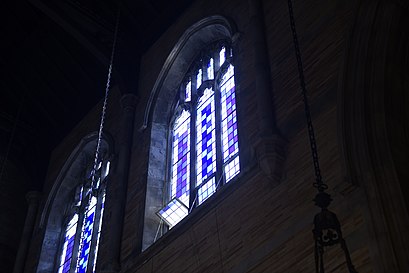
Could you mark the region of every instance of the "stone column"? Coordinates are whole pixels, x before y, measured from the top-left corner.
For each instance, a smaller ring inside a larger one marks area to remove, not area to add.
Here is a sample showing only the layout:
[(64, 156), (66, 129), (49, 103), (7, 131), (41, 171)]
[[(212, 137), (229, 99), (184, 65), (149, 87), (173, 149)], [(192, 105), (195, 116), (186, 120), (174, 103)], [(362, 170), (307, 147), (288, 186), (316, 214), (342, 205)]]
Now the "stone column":
[(249, 28), (249, 33), (253, 48), (255, 73), (256, 89), (256, 95), (258, 107), (257, 108), (257, 113), (259, 117), (259, 128), (261, 136), (271, 136), (276, 131), (276, 127), (272, 104), (273, 104), (271, 81), (270, 79), (271, 75), (270, 71), (268, 53), (264, 30), (264, 13), (263, 13), (261, 0), (249, 0), (250, 23)]
[(264, 14), (261, 0), (248, 0), (250, 17), (249, 34), (253, 47), (256, 90), (257, 109), (259, 133), (257, 142), (255, 144), (256, 157), (260, 168), (268, 178), (274, 181), (278, 181), (281, 176), (281, 166), (284, 160), (284, 156), (285, 142), (279, 134), (276, 125), (274, 110), (271, 77), (269, 62), (269, 54), (265, 37)]
[(22, 234), (19, 245), (18, 251), (16, 257), (13, 273), (22, 273), (24, 270), (25, 263), (32, 236), (33, 231), (41, 195), (38, 191), (31, 191), (26, 194), (26, 199), (28, 203), (28, 208)]
[(126, 203), (128, 179), (128, 175), (130, 164), (130, 158), (132, 145), (134, 126), (135, 109), (137, 102), (137, 97), (132, 94), (126, 94), (121, 97), (122, 114), (120, 122), (120, 132), (118, 150), (118, 158), (116, 163), (116, 167), (111, 177), (114, 183), (110, 183), (111, 192), (107, 192), (107, 206), (109, 199), (110, 213), (109, 223), (106, 223), (109, 230), (109, 235), (107, 245), (109, 252), (107, 252), (106, 263), (103, 264), (102, 272), (118, 272), (120, 269), (120, 257), (125, 207)]

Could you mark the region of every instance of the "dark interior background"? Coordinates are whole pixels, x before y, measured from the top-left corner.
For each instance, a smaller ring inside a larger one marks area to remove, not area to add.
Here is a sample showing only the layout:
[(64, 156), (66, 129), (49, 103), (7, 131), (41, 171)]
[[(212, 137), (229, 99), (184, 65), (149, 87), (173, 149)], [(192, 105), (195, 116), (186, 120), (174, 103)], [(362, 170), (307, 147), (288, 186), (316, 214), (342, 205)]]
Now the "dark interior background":
[(191, 3), (186, 0), (171, 1), (159, 0), (123, 1), (103, 0), (63, 0), (59, 1), (43, 0), (27, 0), (2, 2), (0, 57), (0, 198), (1, 211), (0, 218), (0, 262), (5, 273), (9, 271), (13, 264), (24, 222), (27, 205), (24, 197), (27, 192), (33, 190), (41, 191), (49, 162), (50, 153), (61, 140), (104, 95), (108, 67), (111, 51), (118, 8), (120, 6), (119, 36), (114, 67), (114, 82), (120, 85), (122, 92), (137, 93), (139, 58), (166, 29)]

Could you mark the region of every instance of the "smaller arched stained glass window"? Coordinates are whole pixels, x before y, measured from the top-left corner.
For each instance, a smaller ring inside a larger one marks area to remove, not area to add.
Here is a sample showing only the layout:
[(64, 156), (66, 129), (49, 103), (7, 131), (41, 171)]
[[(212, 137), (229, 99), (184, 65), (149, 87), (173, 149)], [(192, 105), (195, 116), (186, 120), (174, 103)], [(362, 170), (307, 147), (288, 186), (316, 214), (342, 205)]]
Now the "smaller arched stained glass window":
[(228, 43), (222, 42), (212, 46), (200, 55), (199, 59), (193, 64), (180, 87), (180, 92), (177, 96), (178, 100), (170, 127), (171, 144), (170, 155), (170, 176), (167, 196), (168, 200), (162, 209), (158, 212), (158, 216), (171, 228), (186, 216), (196, 207), (200, 205), (217, 191), (222, 186), (232, 180), (240, 171), (236, 102), (236, 96), (233, 59), (231, 48)]
[(91, 172), (84, 180), (84, 182), (79, 184), (73, 194), (73, 200), (67, 218), (67, 223), (61, 248), (59, 265), (58, 269), (58, 273), (78, 273), (95, 272), (99, 242), (102, 225), (102, 220), (104, 209), (106, 185), (110, 167), (110, 161), (101, 161), (98, 166), (93, 180)]

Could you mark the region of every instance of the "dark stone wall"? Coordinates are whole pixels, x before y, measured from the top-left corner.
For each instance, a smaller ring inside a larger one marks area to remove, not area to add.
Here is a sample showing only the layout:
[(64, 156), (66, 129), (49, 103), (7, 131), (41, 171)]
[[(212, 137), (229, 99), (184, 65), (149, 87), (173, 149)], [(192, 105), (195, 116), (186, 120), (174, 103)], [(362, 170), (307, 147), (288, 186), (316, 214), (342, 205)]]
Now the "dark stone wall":
[[(20, 236), (23, 229), (25, 216), (27, 208), (27, 202), (24, 197), (27, 190), (27, 177), (22, 169), (22, 167), (9, 160), (4, 161), (4, 157), (0, 156), (0, 164), (5, 164), (4, 167), (0, 183), (0, 206), (1, 210), (0, 215), (0, 261), (2, 272), (12, 272), (20, 240)], [(1, 169), (4, 166), (0, 166)]]

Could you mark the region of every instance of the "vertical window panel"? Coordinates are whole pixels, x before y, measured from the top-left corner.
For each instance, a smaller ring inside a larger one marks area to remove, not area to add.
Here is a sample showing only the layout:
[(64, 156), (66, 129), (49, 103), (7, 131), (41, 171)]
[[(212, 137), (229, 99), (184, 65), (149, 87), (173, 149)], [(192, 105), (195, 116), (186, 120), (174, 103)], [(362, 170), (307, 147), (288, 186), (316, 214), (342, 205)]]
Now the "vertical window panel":
[(202, 77), (203, 79), (202, 74), (202, 69), (199, 69), (197, 75), (196, 79), (197, 79), (196, 85), (198, 89), (202, 83)]
[[(223, 162), (225, 163), (238, 154), (239, 149), (238, 144), (237, 120), (236, 105), (235, 87), (234, 76), (234, 67), (230, 65), (225, 75), (223, 76), (221, 88), (221, 97), (222, 137), (222, 144)], [(225, 167), (226, 182), (229, 180), (239, 172), (239, 164), (238, 166), (239, 159), (236, 160), (237, 165)], [(233, 172), (230, 170), (234, 170)]]
[(177, 119), (175, 123), (173, 135), (173, 153), (171, 189), (171, 197), (180, 199), (187, 207), (189, 204), (190, 162), (190, 113), (187, 111), (183, 111), (181, 115)]
[(110, 169), (110, 161), (107, 161), (106, 164), (103, 165), (102, 173), (101, 175), (101, 179), (103, 180), (108, 176)]
[(224, 63), (226, 58), (225, 59), (226, 53), (226, 48), (224, 47), (223, 46), (219, 53), (220, 67), (221, 67), (223, 63)]
[(81, 204), (83, 195), (83, 191), (84, 189), (82, 185), (78, 186), (77, 187), (75, 193), (74, 204), (79, 207)]
[[(230, 79), (234, 76), (234, 66), (230, 64), (228, 68), (226, 73), (223, 75), (222, 80), (220, 84), (220, 86), (222, 86)], [(233, 86), (234, 84), (234, 78), (233, 80)]]
[(185, 101), (187, 102), (191, 101), (191, 81), (190, 81), (186, 84), (185, 91)]
[[(96, 235), (97, 237), (95, 248), (95, 252), (93, 264), (93, 271), (91, 272), (95, 272), (96, 266), (97, 257), (98, 253), (100, 237), (101, 233), (102, 226), (102, 222), (104, 210), (106, 193), (105, 194), (105, 190), (102, 197), (101, 206), (99, 220), (98, 230)], [(108, 163), (109, 165), (109, 160)]]
[(78, 214), (74, 214), (74, 215), (69, 222), (66, 229), (64, 242), (63, 247), (63, 249), (60, 260), (60, 264), (58, 272), (61, 273), (65, 273), (69, 272), (70, 268), (70, 266), (73, 254), (73, 248), (75, 241), (77, 227), (78, 221)]
[[(222, 107), (221, 111), (222, 121), (222, 139), (223, 161), (225, 162), (234, 155), (238, 153), (238, 141), (237, 126), (236, 105), (235, 90), (234, 77), (233, 75), (228, 79), (224, 83), (221, 87), (221, 101)], [(230, 66), (228, 70), (233, 71), (233, 66)], [(225, 76), (231, 73), (227, 72)]]
[(210, 89), (205, 89), (203, 96), (199, 99), (199, 104), (197, 108), (196, 131), (197, 156), (196, 161), (197, 177), (196, 186), (200, 185), (204, 180), (212, 175), (216, 170), (216, 147), (215, 124), (215, 111), (214, 92)]
[(81, 237), (80, 250), (78, 258), (77, 267), (77, 273), (86, 273), (87, 269), (90, 252), (91, 246), (91, 242), (93, 230), (95, 219), (95, 214), (97, 199), (96, 197), (92, 197), (89, 207), (85, 215), (82, 232)]
[(210, 59), (207, 65), (207, 75), (209, 80), (214, 79), (214, 63), (213, 58), (210, 58)]

